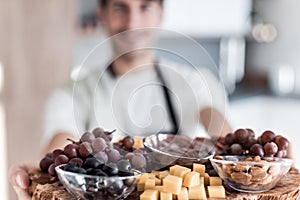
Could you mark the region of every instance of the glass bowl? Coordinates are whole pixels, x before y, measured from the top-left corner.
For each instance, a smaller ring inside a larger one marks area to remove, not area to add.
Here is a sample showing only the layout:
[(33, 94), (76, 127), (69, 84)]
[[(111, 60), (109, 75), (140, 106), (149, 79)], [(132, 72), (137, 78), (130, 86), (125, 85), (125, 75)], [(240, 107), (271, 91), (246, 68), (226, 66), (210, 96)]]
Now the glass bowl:
[(135, 175), (131, 176), (114, 176), (110, 177), (89, 175), (81, 174), (70, 172), (63, 170), (65, 163), (64, 165), (60, 165), (55, 168), (58, 177), (61, 182), (69, 193), (70, 193), (78, 199), (87, 199), (89, 200), (104, 199), (108, 200), (113, 199), (123, 199), (127, 197), (135, 188), (138, 180), (142, 173), (138, 171), (134, 171)]
[(216, 156), (210, 159), (211, 163), (218, 174), (227, 185), (234, 189), (238, 191), (245, 192), (250, 192), (255, 193), (267, 191), (275, 187), (279, 180), (290, 170), (293, 160), (289, 159), (270, 157), (265, 157), (260, 159), (260, 157), (233, 156), (232, 156)]
[(152, 135), (145, 138), (143, 140), (144, 147), (149, 151), (148, 155), (153, 163), (151, 167), (150, 165), (151, 170), (163, 169), (176, 164), (183, 166), (190, 167), (195, 163), (205, 164), (209, 164), (209, 158), (212, 158), (214, 146), (209, 139), (203, 138), (192, 139), (184, 135), (176, 135), (165, 133), (157, 133), (159, 134)]

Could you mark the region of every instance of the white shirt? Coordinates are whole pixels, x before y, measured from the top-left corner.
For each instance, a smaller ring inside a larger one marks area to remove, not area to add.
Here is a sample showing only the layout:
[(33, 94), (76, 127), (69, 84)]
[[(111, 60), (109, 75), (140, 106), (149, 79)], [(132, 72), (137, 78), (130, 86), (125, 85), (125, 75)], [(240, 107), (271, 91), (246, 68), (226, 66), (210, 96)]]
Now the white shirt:
[[(77, 81), (73, 81), (64, 87), (55, 91), (50, 97), (47, 103), (45, 114), (45, 141), (51, 138), (53, 134), (61, 131), (73, 133), (79, 136), (86, 131), (90, 131), (97, 127), (102, 127), (108, 130), (118, 129), (114, 136), (117, 137), (125, 133), (126, 134), (137, 136), (143, 136), (164, 131), (172, 131), (173, 127), (162, 87), (154, 67), (142, 66), (120, 77), (113, 77), (109, 70), (102, 69), (90, 72), (84, 77)], [(160, 60), (159, 65), (167, 86), (179, 125), (181, 132), (193, 136), (207, 136), (201, 124), (199, 124), (199, 114), (202, 109), (206, 107), (213, 107), (217, 109), (223, 114), (226, 110), (227, 100), (224, 89), (221, 83), (209, 70), (204, 68), (198, 69), (193, 69), (187, 66), (181, 66), (166, 60)]]

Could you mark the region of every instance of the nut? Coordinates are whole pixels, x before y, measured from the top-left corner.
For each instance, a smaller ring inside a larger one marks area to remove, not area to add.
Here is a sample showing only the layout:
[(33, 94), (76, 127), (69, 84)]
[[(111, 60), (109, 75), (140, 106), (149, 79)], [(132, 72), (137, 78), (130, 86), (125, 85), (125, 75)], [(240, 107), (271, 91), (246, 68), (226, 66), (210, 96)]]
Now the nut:
[[(280, 171), (280, 166), (271, 166), (271, 162), (276, 161), (274, 160), (262, 160), (260, 156), (256, 156), (253, 158), (249, 157), (244, 160), (240, 161), (239, 164), (223, 165), (222, 167), (224, 172), (237, 184), (241, 184), (243, 185), (253, 189), (269, 187), (267, 186), (272, 183), (274, 177), (276, 177)], [(258, 162), (260, 163), (255, 163), (251, 164), (251, 162)]]
[(268, 184), (272, 182), (272, 176), (268, 175), (265, 177), (265, 178), (255, 183), (259, 184), (264, 185)]
[(236, 182), (237, 183), (239, 183), (245, 185), (249, 185), (251, 184), (251, 180), (252, 176), (250, 174), (242, 172), (235, 172), (231, 174), (231, 176), (232, 180)]
[(233, 171), (238, 172), (247, 172), (249, 170), (250, 166), (251, 165), (245, 164), (236, 164), (238, 165), (234, 165), (232, 168)]
[(261, 161), (261, 157), (259, 156), (255, 156), (253, 159), (253, 161), (257, 162)]
[(259, 181), (265, 179), (267, 175), (267, 173), (263, 168), (257, 167), (251, 167), (250, 172), (250, 173), (252, 176), (251, 182), (252, 181)]

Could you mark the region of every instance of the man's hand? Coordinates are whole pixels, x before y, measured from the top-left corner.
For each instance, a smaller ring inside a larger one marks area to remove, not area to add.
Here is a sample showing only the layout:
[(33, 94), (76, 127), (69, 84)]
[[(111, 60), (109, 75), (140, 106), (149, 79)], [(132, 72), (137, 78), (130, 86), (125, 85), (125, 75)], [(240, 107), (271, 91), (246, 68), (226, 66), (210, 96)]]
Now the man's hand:
[(27, 164), (23, 164), (12, 166), (9, 171), (9, 180), (13, 187), (17, 195), (19, 200), (30, 200), (31, 198), (28, 193), (28, 188), (30, 183), (29, 176), (30, 173), (38, 169), (38, 165), (35, 163), (25, 163)]

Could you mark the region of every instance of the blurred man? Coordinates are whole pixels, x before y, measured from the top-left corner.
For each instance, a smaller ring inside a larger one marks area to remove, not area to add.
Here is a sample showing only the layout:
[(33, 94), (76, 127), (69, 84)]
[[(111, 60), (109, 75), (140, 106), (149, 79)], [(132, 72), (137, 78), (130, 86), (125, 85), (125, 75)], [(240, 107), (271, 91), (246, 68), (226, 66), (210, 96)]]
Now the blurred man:
[[(65, 146), (66, 138), (76, 138), (75, 129), (79, 132), (88, 131), (100, 125), (105, 128), (110, 129), (118, 128), (124, 134), (130, 133), (141, 135), (145, 133), (154, 133), (158, 131), (171, 132), (185, 132), (196, 130), (189, 124), (192, 120), (202, 124), (210, 136), (220, 136), (232, 131), (230, 126), (222, 114), (209, 103), (209, 93), (202, 88), (205, 84), (195, 73), (180, 67), (175, 67), (171, 69), (163, 69), (162, 65), (171, 65), (157, 59), (151, 49), (142, 49), (155, 41), (155, 31), (151, 28), (160, 27), (163, 15), (163, 0), (101, 0), (101, 5), (98, 10), (101, 21), (109, 36), (119, 35), (112, 38), (113, 54), (113, 61), (102, 75), (98, 85), (99, 73), (92, 73), (76, 83), (75, 91), (73, 91), (73, 84), (57, 91), (50, 98), (46, 111), (46, 136), (50, 142), (45, 152)], [(20, 199), (29, 199), (27, 188), (29, 184), (27, 173), (38, 165), (21, 165), (11, 168), (10, 179)], [(127, 104), (133, 90), (145, 83), (157, 83), (163, 87), (143, 88), (140, 94), (133, 98), (133, 104)], [(154, 111), (149, 124), (149, 108), (158, 105), (167, 112)], [(214, 92), (221, 91), (211, 75), (206, 74), (207, 83), (212, 84), (217, 88)], [(129, 107), (133, 109), (134, 116), (130, 116)], [(181, 104), (174, 104), (177, 96)], [(190, 99), (193, 95), (197, 96), (191, 101)], [(175, 93), (174, 97), (169, 90)], [(123, 81), (118, 85), (119, 80)], [(73, 118), (75, 114), (75, 123)], [(183, 82), (177, 81), (181, 79)]]

